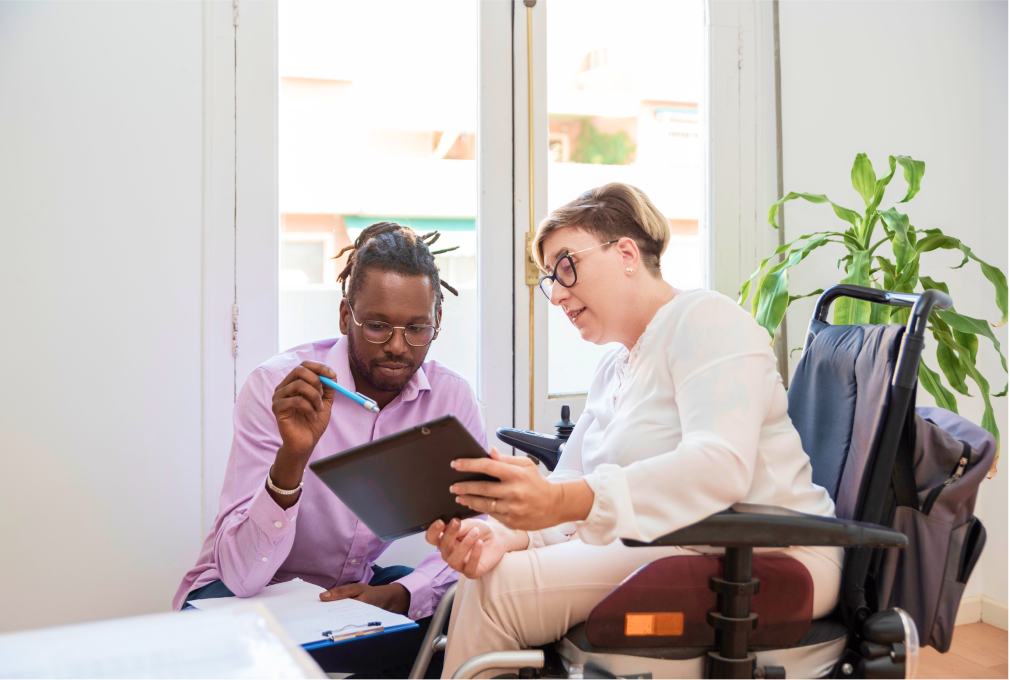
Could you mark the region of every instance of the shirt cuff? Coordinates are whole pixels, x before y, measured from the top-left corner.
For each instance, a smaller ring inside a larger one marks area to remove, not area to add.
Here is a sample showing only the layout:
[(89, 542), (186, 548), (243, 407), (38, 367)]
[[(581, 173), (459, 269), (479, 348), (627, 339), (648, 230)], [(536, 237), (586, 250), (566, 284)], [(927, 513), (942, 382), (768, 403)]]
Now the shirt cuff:
[(288, 534), (294, 531), (296, 518), (300, 504), (301, 495), (295, 504), (285, 510), (278, 505), (266, 488), (265, 481), (255, 493), (248, 507), (248, 517), (256, 525), (272, 544), (276, 544)]
[(578, 537), (589, 545), (606, 545), (618, 538), (640, 539), (624, 468), (614, 464), (604, 464), (597, 467), (595, 471), (583, 477), (594, 493), (594, 501), (590, 512), (585, 521), (578, 522)]
[(410, 596), (410, 601), (407, 614), (409, 618), (415, 621), (433, 615), (434, 611), (434, 594), (431, 582), (431, 575), (415, 571), (393, 582), (402, 586), (407, 590)]

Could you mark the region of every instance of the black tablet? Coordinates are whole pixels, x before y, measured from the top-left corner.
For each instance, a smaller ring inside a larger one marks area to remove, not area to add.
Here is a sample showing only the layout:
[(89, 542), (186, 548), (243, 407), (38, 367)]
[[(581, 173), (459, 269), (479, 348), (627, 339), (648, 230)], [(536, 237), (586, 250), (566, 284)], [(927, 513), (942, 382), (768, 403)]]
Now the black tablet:
[(499, 481), (487, 475), (458, 471), (450, 467), (450, 461), (461, 458), (489, 458), (488, 454), (454, 416), (446, 416), (311, 463), (309, 467), (371, 531), (384, 542), (423, 531), (438, 518), (446, 522), (457, 516), (461, 519), (481, 514), (457, 503), (448, 488), (455, 482), (479, 480)]

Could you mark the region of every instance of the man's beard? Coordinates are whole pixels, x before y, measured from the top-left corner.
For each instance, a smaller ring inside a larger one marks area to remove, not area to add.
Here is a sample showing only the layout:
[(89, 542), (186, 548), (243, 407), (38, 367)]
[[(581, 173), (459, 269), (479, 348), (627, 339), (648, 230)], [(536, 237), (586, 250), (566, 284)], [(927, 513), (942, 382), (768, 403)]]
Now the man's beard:
[(348, 334), (348, 357), (360, 376), (369, 386), (378, 391), (399, 392), (410, 380), (426, 357), (429, 346), (425, 347), (425, 353), (418, 364), (413, 364), (413, 358), (408, 354), (401, 355), (395, 359), (401, 363), (408, 365), (410, 370), (402, 379), (386, 379), (381, 376), (374, 363), (370, 364), (360, 357), (356, 350), (356, 342), (353, 334)]

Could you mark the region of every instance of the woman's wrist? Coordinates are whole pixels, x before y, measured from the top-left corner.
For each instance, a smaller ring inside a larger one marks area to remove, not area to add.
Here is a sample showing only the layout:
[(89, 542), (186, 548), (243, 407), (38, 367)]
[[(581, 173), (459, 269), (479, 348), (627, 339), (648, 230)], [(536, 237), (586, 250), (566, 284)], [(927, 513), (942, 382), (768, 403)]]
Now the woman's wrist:
[(555, 525), (587, 519), (592, 509), (595, 495), (590, 486), (584, 479), (574, 481), (551, 484), (554, 489), (554, 513)]
[(528, 533), (524, 530), (518, 530), (512, 529), (491, 517), (489, 521), (491, 528), (505, 549), (505, 552), (514, 552), (524, 550), (528, 548), (530, 541)]

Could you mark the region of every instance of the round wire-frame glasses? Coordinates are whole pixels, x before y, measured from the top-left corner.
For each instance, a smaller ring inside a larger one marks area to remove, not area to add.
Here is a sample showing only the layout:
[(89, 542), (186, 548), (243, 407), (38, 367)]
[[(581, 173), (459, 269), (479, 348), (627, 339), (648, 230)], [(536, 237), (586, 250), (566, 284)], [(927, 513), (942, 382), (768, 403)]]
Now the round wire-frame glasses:
[(551, 299), (554, 283), (558, 283), (564, 287), (569, 288), (577, 283), (577, 275), (574, 262), (570, 256), (616, 243), (619, 239), (615, 239), (610, 241), (577, 251), (571, 253), (566, 251), (559, 256), (555, 263), (552, 273), (540, 277), (538, 285), (549, 301)]
[(354, 315), (353, 309), (348, 302), (349, 309), (353, 322), (361, 328), (365, 340), (373, 344), (385, 344), (392, 336), (395, 330), (402, 330), (405, 342), (409, 345), (415, 347), (422, 347), (431, 343), (437, 336), (439, 330), (438, 326), (419, 324), (413, 324), (405, 326), (394, 326), (386, 322), (370, 320), (358, 322)]

